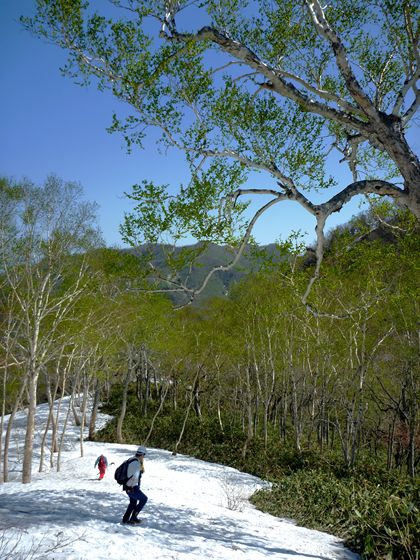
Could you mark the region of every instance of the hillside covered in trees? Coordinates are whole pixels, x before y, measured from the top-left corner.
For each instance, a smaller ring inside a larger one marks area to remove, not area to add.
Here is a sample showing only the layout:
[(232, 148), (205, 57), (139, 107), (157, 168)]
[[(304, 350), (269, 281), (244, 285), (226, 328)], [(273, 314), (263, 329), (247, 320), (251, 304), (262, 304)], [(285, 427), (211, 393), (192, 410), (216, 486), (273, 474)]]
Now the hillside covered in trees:
[(9, 480), (8, 449), (14, 414), (23, 407), (28, 410), (23, 465), (23, 483), (31, 480), (33, 425), (32, 413), (39, 402), (50, 402), (52, 411), (45, 427), (44, 443), (53, 441), (41, 456), (40, 470), (46, 460), (54, 467), (62, 443), (56, 431), (52, 402), (63, 395), (93, 394), (92, 419), (99, 408), (115, 417), (99, 434), (90, 431), (90, 439), (151, 445), (230, 465), (274, 482), (272, 490), (257, 493), (253, 499), (260, 508), (345, 537), (348, 544), (371, 558), (415, 558), (418, 535), (419, 390), (418, 357), (419, 232), (413, 217), (397, 208), (375, 209), (328, 234), (322, 274), (313, 288), (311, 309), (302, 304), (301, 296), (315, 265), (298, 244), (289, 243), (275, 250), (288, 258), (263, 260), (260, 253), (258, 271), (250, 271), (230, 287), (229, 293), (176, 311), (167, 295), (153, 293), (141, 259), (133, 253), (102, 247), (96, 228), (94, 208), (81, 201), (77, 186), (52, 177), (42, 186), (2, 181), (1, 260), (1, 426), (6, 413), (12, 415), (0, 447), (2, 481)]
[[(235, 266), (228, 267), (235, 257), (234, 248), (213, 243), (198, 243), (193, 245), (175, 246), (175, 247), (162, 244), (147, 244), (128, 250), (131, 254), (138, 256), (142, 261), (146, 260), (153, 270), (159, 271), (160, 277), (153, 278), (153, 271), (150, 275), (149, 281), (155, 281), (165, 292), (176, 305), (181, 306), (186, 303), (186, 296), (180, 286), (188, 284), (192, 289), (199, 289), (210, 272), (219, 268), (210, 278), (203, 291), (191, 301), (193, 306), (201, 306), (210, 298), (227, 296), (233, 286), (251, 272), (255, 272), (267, 266), (268, 262), (278, 262), (288, 257), (282, 248), (275, 244), (260, 246), (248, 244)], [(172, 276), (176, 289), (171, 289), (171, 283), (166, 280)], [(193, 257), (194, 263), (190, 264)]]

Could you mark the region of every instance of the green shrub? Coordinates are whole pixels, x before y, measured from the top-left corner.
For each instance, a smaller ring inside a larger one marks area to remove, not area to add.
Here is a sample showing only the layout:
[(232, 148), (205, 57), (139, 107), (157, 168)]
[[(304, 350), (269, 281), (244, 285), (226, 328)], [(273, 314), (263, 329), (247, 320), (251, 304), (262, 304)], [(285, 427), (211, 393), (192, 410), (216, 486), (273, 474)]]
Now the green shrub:
[(367, 480), (356, 473), (354, 476), (340, 479), (328, 472), (316, 470), (301, 470), (284, 478), (270, 490), (261, 490), (253, 496), (252, 501), (257, 507), (274, 515), (293, 518), (299, 523), (308, 527), (331, 532), (343, 538), (348, 546), (361, 552), (363, 558), (377, 560), (381, 559), (416, 560), (419, 554), (418, 544), (420, 540), (420, 518), (418, 506), (418, 488), (409, 480), (391, 481), (386, 476), (383, 485)]

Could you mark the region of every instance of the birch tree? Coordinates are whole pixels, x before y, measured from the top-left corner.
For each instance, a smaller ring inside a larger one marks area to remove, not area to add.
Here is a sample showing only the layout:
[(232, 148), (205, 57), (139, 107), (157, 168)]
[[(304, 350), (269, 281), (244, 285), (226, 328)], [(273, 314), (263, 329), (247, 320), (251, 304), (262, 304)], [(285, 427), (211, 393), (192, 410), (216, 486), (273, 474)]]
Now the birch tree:
[(81, 202), (81, 187), (74, 183), (66, 183), (51, 175), (42, 187), (37, 187), (29, 182), (22, 182), (17, 188), (11, 209), (11, 218), (7, 228), (0, 227), (0, 265), (7, 291), (14, 295), (14, 312), (20, 321), (20, 330), (16, 345), (22, 368), (22, 384), (26, 382), (28, 397), (28, 408), (22, 476), (22, 482), (27, 483), (31, 481), (33, 444), (38, 380), (42, 370), (54, 355), (59, 329), (69, 317), (73, 306), (84, 290), (86, 268), (82, 258), (77, 268), (69, 259), (71, 255), (85, 250), (98, 240), (94, 224), (94, 204)]
[[(36, 16), (21, 19), (27, 28), (67, 50), (69, 57), (65, 72), (82, 83), (95, 82), (100, 90), (107, 89), (129, 106), (128, 118), (113, 117), (112, 130), (122, 132), (130, 149), (142, 146), (150, 128), (158, 129), (164, 148), (176, 148), (183, 153), (191, 174), (174, 194), (176, 185), (157, 185), (147, 177), (134, 186), (129, 197), (138, 203), (134, 212), (126, 217), (122, 230), (127, 242), (157, 241), (163, 233), (176, 241), (188, 233), (199, 240), (236, 244), (238, 251), (230, 264), (212, 269), (200, 287), (192, 287), (183, 279), (169, 278), (171, 289), (183, 289), (190, 299), (203, 290), (212, 274), (235, 265), (261, 215), (283, 201), (295, 201), (314, 217), (317, 243), (315, 272), (302, 297), (305, 304), (322, 265), (325, 221), (358, 194), (390, 197), (420, 218), (420, 163), (406, 135), (419, 106), (419, 42), (418, 5), (410, 0), (333, 0), (324, 6), (317, 0), (273, 2), (269, 0), (111, 0), (112, 8), (101, 14), (92, 11), (84, 1), (38, 0)], [(244, 207), (251, 198), (263, 201), (250, 218), (245, 218)], [(325, 202), (315, 202), (314, 191), (325, 189)], [(348, 174), (338, 173), (339, 166), (347, 168)], [(327, 162), (337, 161), (332, 171)]]

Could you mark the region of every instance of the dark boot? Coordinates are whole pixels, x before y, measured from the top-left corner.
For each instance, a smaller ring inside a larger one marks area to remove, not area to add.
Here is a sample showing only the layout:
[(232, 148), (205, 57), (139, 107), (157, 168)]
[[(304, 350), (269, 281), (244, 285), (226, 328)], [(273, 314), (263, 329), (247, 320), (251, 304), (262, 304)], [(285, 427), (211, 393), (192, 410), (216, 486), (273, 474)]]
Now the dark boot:
[(130, 520), (131, 516), (135, 514), (135, 502), (134, 504), (130, 502), (123, 517), (122, 522), (124, 524), (130, 523)]
[(141, 521), (138, 517), (138, 513), (134, 512), (131, 517), (129, 523), (134, 524), (140, 524), (141, 522)]

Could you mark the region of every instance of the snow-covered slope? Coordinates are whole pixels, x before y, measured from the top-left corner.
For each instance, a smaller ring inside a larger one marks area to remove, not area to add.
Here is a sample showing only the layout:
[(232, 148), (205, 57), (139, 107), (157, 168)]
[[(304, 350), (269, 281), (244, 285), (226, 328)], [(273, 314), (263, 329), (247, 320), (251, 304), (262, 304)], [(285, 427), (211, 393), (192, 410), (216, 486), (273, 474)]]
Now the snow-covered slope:
[[(0, 558), (17, 560), (26, 559), (118, 560), (135, 558), (139, 560), (258, 560), (262, 559), (307, 560), (356, 560), (358, 556), (345, 549), (338, 539), (327, 534), (298, 527), (289, 520), (279, 519), (256, 510), (246, 499), (256, 489), (264, 484), (260, 479), (220, 465), (204, 462), (181, 455), (174, 456), (168, 451), (149, 448), (145, 462), (145, 473), (142, 479), (142, 489), (150, 499), (142, 513), (143, 525), (129, 526), (119, 524), (129, 499), (113, 479), (114, 469), (135, 450), (137, 446), (84, 442), (84, 457), (80, 457), (77, 429), (71, 426), (67, 450), (63, 455), (61, 472), (34, 473), (32, 483), (25, 485), (15, 481), (0, 486)], [(97, 479), (97, 471), (93, 466), (96, 458), (103, 452), (111, 464), (102, 482)], [(18, 427), (14, 447), (24, 432)], [(45, 406), (39, 406), (39, 418), (45, 417)]]

